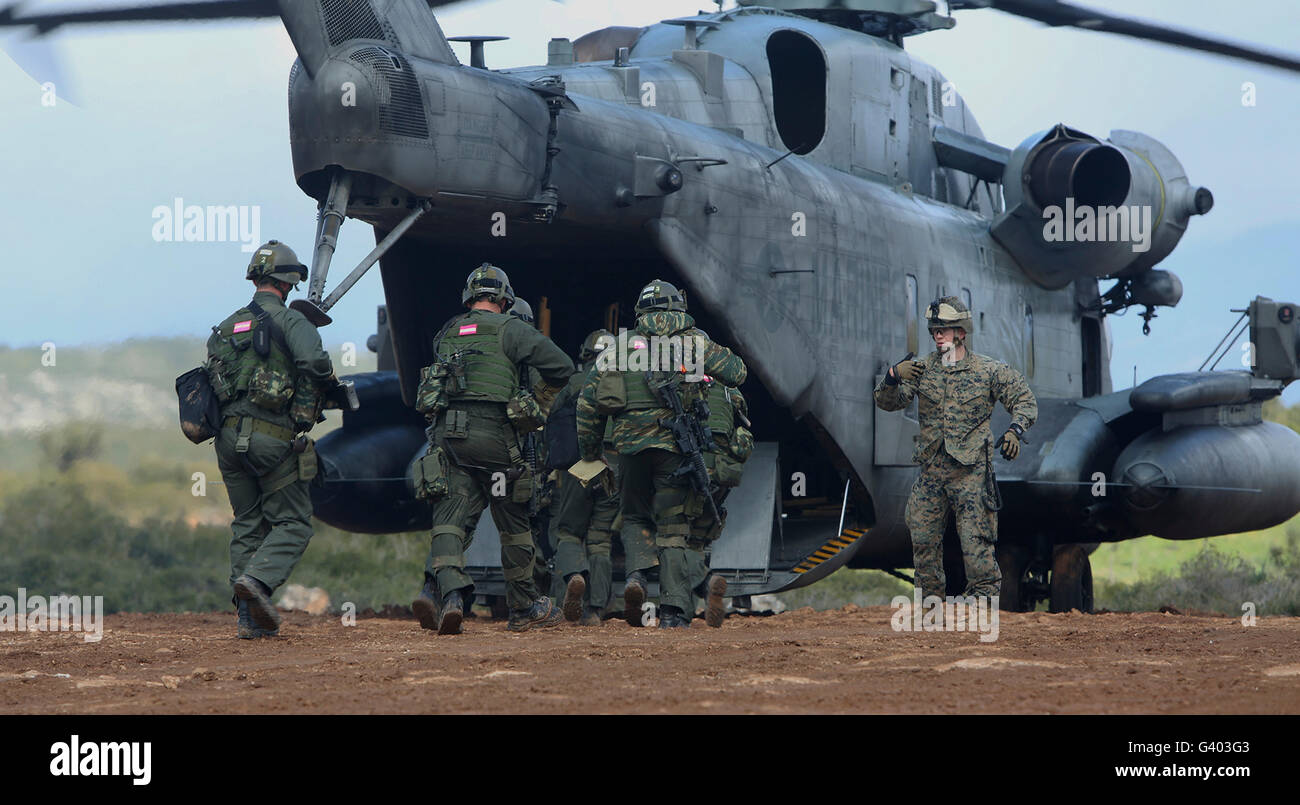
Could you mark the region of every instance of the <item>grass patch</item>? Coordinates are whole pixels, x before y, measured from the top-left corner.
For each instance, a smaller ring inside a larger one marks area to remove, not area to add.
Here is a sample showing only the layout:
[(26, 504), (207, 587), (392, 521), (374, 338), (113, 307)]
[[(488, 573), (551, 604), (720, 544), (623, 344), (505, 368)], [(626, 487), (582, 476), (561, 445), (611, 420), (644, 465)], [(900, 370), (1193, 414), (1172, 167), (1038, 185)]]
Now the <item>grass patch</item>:
[(838, 609), (850, 603), (860, 607), (888, 605), (894, 596), (901, 595), (912, 598), (912, 586), (879, 570), (841, 568), (820, 581), (809, 586), (779, 593), (778, 598), (792, 610), (807, 606), (817, 610)]
[(1218, 542), (1205, 541), (1198, 551), (1183, 561), (1175, 571), (1159, 570), (1147, 577), (1129, 582), (1096, 582), (1095, 598), (1097, 606), (1120, 611), (1153, 611), (1165, 606), (1240, 616), (1246, 603), (1253, 604), (1253, 612), (1260, 615), (1300, 615), (1300, 517), (1287, 523), (1283, 529), (1284, 538), (1281, 544), (1273, 543), (1262, 560), (1255, 560), (1220, 548)]

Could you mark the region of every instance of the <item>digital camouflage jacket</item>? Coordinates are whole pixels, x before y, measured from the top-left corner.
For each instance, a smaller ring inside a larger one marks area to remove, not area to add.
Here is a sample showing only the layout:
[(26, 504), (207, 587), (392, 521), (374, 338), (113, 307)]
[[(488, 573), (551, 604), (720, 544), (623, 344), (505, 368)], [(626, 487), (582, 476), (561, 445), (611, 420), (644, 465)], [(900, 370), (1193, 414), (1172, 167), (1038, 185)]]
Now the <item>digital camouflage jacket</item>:
[(1039, 416), (1036, 400), (1023, 375), (1003, 362), (981, 355), (971, 353), (951, 366), (944, 366), (937, 350), (924, 357), (925, 370), (916, 385), (904, 382), (890, 385), (888, 375), (877, 385), (874, 394), (875, 403), (883, 410), (894, 411), (907, 407), (915, 395), (918, 401), (919, 434), (912, 460), (923, 465), (928, 463), (943, 449), (962, 465), (971, 466), (985, 460), (993, 440), (988, 423), (996, 400), (1012, 414), (1012, 422), (1028, 430)]

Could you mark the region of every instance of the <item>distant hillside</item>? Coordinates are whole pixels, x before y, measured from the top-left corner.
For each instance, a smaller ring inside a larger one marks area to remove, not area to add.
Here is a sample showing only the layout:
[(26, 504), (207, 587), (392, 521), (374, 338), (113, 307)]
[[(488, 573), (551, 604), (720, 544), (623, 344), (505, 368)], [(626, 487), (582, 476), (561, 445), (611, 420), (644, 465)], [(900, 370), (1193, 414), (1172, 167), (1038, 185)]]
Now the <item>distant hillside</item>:
[[(38, 347), (15, 349), (0, 347), (0, 452), (0, 468), (19, 469), (37, 455), (39, 434), (78, 423), (97, 423), (103, 426), (103, 455), (121, 466), (135, 464), (147, 457), (185, 459), (193, 456), (195, 448), (181, 436), (177, 423), (177, 404), (174, 391), (175, 377), (200, 364), (206, 355), (203, 338), (160, 338), (127, 341), (106, 346), (55, 348), (52, 367), (42, 363), (46, 351)], [(341, 375), (375, 369), (375, 356), (367, 351), (357, 351), (355, 367), (340, 367), (341, 348), (334, 346), (329, 351)], [(327, 415), (337, 420), (337, 411)]]

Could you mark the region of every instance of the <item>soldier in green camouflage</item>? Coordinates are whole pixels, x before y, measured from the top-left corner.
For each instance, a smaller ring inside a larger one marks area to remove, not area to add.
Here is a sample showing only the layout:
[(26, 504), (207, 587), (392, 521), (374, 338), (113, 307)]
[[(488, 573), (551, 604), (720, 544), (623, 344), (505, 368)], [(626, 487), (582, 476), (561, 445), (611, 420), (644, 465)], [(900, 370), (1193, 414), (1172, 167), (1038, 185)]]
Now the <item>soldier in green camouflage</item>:
[(747, 404), (740, 390), (715, 381), (708, 381), (707, 386), (707, 401), (710, 414), (708, 426), (714, 442), (713, 449), (704, 456), (709, 475), (718, 488), (714, 495), (716, 504), (725, 520), (720, 525), (707, 506), (703, 513), (692, 521), (692, 538), (707, 543), (717, 539), (725, 525), (726, 514), (723, 504), (731, 489), (739, 485), (744, 464), (752, 451), (754, 442), (752, 433), (749, 429)]
[[(536, 551), (528, 514), (533, 479), (524, 461), (520, 435), (534, 430), (573, 371), (573, 363), (550, 339), (520, 319), (505, 313), (515, 299), (505, 271), (486, 263), (469, 274), (461, 299), (469, 311), (448, 321), (434, 339), (435, 362), (423, 370), (415, 407), (430, 420), (430, 451), (416, 465), (416, 495), (433, 502), (431, 544), (425, 571), (425, 585), (411, 606), (422, 627), (443, 634), (459, 634), (465, 607), (472, 599), (473, 583), (465, 571), (464, 551), (472, 541), (472, 525), (489, 505), (501, 539), (501, 557), (510, 611), (508, 630), (517, 631), (557, 625), (562, 615), (550, 598), (539, 594), (534, 575)], [(529, 393), (521, 390), (521, 373), (534, 368), (542, 379)]]
[(324, 384), (332, 378), (332, 367), (317, 330), (302, 313), (284, 306), (284, 299), (297, 283), (307, 279), (307, 270), (289, 247), (273, 239), (256, 250), (245, 274), (257, 287), (251, 302), (214, 327), (207, 343), (207, 374), (221, 406), (222, 428), (215, 441), (217, 460), (233, 511), (230, 580), (238, 613), (238, 637), (249, 638), (277, 635), (281, 619), (269, 596), (286, 581), (312, 538), (310, 484), (317, 471), (312, 441), (295, 434), (307, 432), (320, 418)]
[[(753, 449), (754, 441), (749, 426), (747, 404), (740, 390), (723, 384), (715, 380), (706, 381), (709, 414), (708, 427), (713, 440), (712, 449), (703, 455), (710, 479), (713, 483), (715, 506), (723, 519), (720, 523), (707, 505), (700, 515), (691, 521), (691, 542), (706, 547), (719, 538), (726, 524), (727, 512), (724, 505), (730, 491), (740, 483), (744, 464)], [(720, 595), (711, 596), (706, 586), (694, 591), (706, 601), (705, 620), (709, 625), (719, 625), (725, 617), (725, 604)], [(718, 577), (709, 577), (709, 583), (718, 584), (712, 580)]]
[(913, 459), (922, 468), (907, 502), (905, 518), (912, 537), (916, 583), (924, 595), (944, 596), (943, 539), (949, 510), (954, 513), (965, 565), (967, 596), (998, 596), (1002, 576), (994, 555), (999, 501), (991, 464), (993, 442), (988, 424), (995, 402), (1000, 402), (1012, 415), (1011, 425), (998, 444), (1005, 459), (1012, 460), (1018, 455), (1022, 434), (1035, 423), (1038, 413), (1036, 400), (1023, 376), (1005, 363), (968, 351), (973, 328), (970, 310), (957, 297), (945, 297), (930, 304), (926, 319), (937, 349), (920, 361), (905, 359), (891, 368), (875, 389), (875, 404), (885, 411), (903, 410), (916, 396), (921, 429)]
[[(619, 510), (618, 477), (618, 455), (607, 438), (603, 455), (610, 468), (585, 486), (574, 476), (558, 467), (553, 515), (550, 524), (550, 537), (555, 549), (555, 568), (564, 585), (563, 611), (566, 619), (587, 626), (599, 626), (612, 593), (612, 546), (613, 526)], [(614, 343), (614, 336), (604, 329), (591, 332), (585, 339), (580, 352), (578, 369), (556, 399), (551, 411), (576, 414), (576, 405), (588, 373), (600, 351)], [(547, 442), (570, 438), (573, 450), (577, 450), (575, 419), (555, 415), (547, 423)], [(612, 423), (607, 423), (606, 435), (611, 436)]]
[[(545, 442), (540, 432), (534, 432), (531, 441), (536, 469), (533, 473), (534, 501), (529, 503), (530, 528), (533, 535), (537, 559), (534, 564), (534, 578), (539, 590), (548, 591), (548, 595), (554, 599), (558, 592), (559, 581), (554, 576), (554, 546), (547, 541), (547, 527), (550, 520), (551, 501), (554, 495), (554, 483), (550, 481), (546, 467)], [(537, 327), (534, 311), (526, 300), (517, 296), (511, 306), (506, 312), (533, 327)], [(542, 379), (534, 367), (524, 367), (527, 375), (524, 384), (530, 390)]]
[(595, 460), (600, 456), (607, 420), (613, 418), (612, 439), (620, 457), (623, 526), (620, 534), (627, 556), (627, 580), (624, 590), (625, 616), (631, 625), (641, 626), (641, 608), (646, 596), (646, 573), (654, 564), (644, 545), (653, 535), (660, 571), (660, 627), (688, 627), (694, 610), (693, 589), (706, 586), (711, 609), (722, 612), (725, 579), (708, 573), (701, 543), (692, 539), (691, 522), (705, 510), (705, 497), (694, 490), (683, 468), (687, 464), (671, 431), (662, 423), (673, 415), (655, 386), (672, 385), (679, 390), (685, 410), (704, 393), (700, 382), (705, 374), (727, 385), (738, 386), (747, 377), (745, 363), (730, 350), (709, 340), (686, 311), (686, 296), (669, 282), (655, 280), (642, 289), (634, 306), (638, 317), (634, 336), (621, 332), (618, 345), (602, 354), (587, 377), (577, 407), (579, 448), (584, 459)]

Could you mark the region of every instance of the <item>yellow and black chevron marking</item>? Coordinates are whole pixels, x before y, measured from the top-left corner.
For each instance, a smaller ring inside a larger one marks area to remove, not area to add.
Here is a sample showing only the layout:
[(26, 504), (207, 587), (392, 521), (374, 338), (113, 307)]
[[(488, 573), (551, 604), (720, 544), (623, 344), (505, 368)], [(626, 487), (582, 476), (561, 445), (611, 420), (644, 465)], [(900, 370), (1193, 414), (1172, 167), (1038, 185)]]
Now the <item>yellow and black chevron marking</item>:
[(850, 545), (866, 532), (846, 528), (843, 533), (826, 543), (803, 560), (793, 568), (793, 572), (801, 574), (809, 571), (831, 558)]

